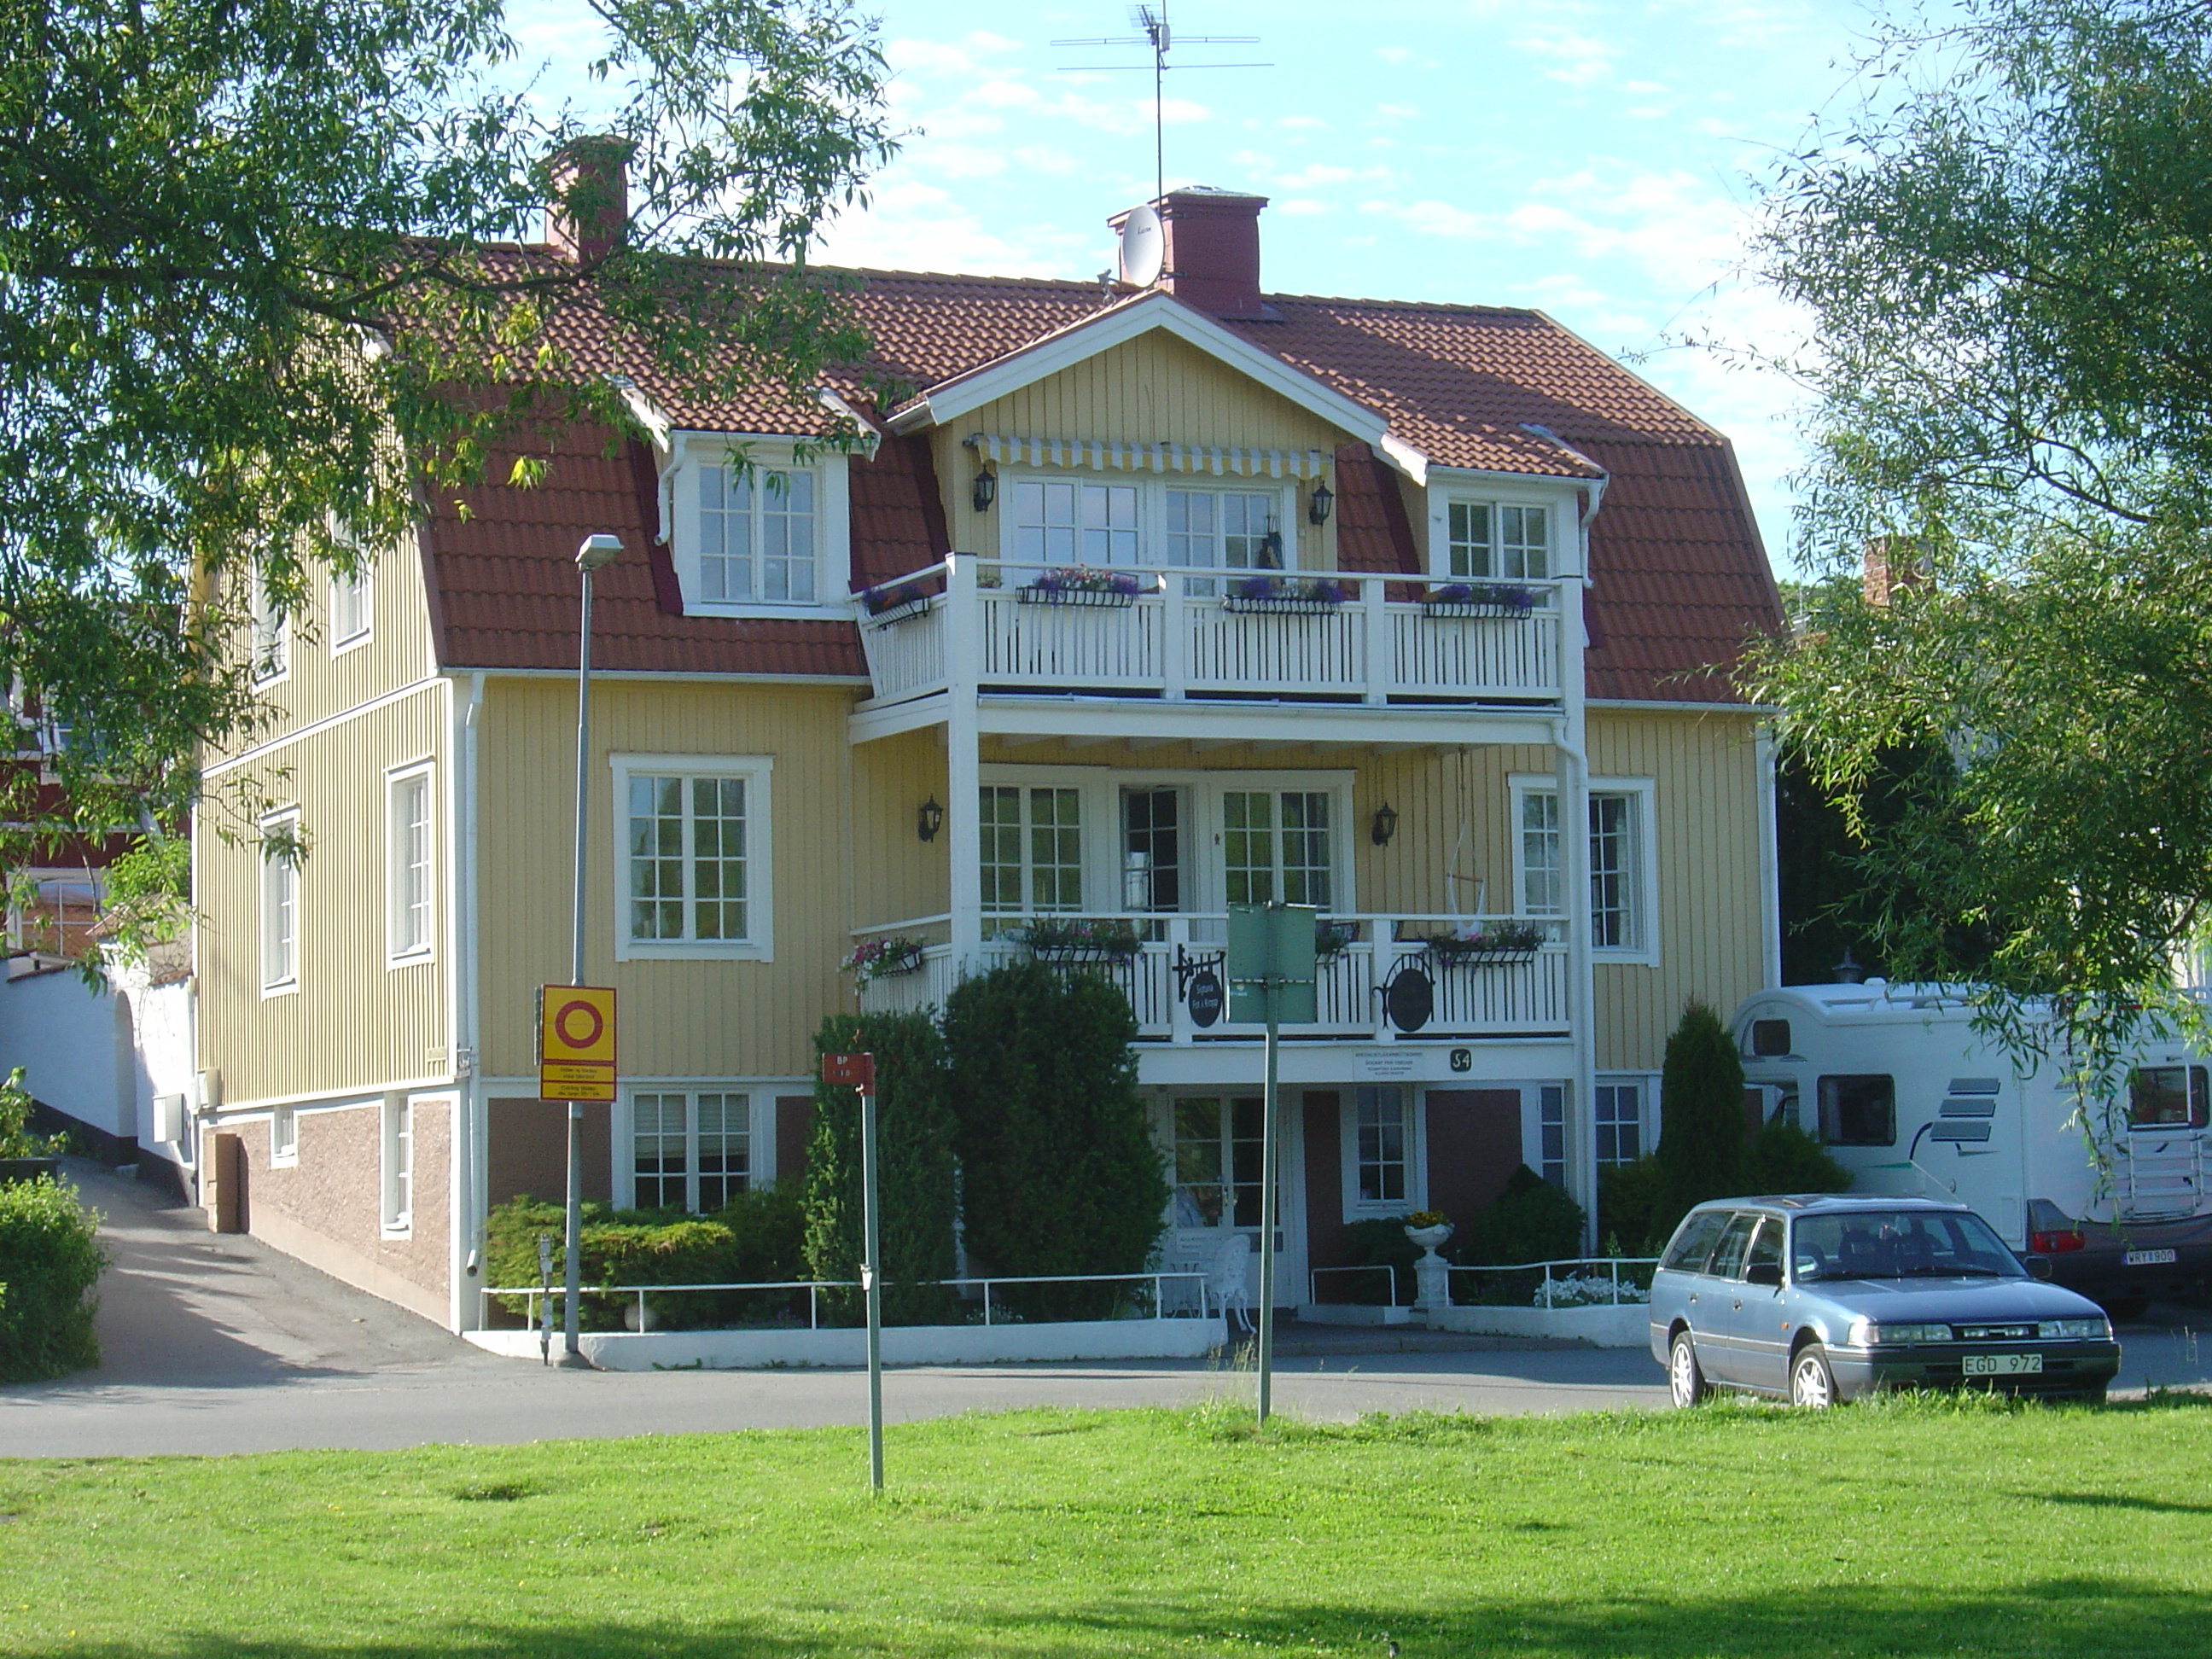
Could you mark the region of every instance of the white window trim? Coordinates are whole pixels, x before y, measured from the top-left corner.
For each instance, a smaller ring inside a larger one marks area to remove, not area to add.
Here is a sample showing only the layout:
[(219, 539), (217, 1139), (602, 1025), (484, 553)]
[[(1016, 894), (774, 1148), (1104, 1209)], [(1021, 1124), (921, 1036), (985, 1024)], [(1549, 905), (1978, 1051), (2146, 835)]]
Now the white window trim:
[(350, 635), (339, 635), (337, 592), (344, 579), (334, 572), (329, 582), (327, 594), (330, 619), (330, 655), (334, 659), (361, 648), (373, 642), (374, 632), (374, 578), (371, 568), (364, 562), (356, 576), (361, 592), (361, 627)]
[[(258, 687), (273, 686), (289, 679), (295, 640), (289, 611), (274, 608), (258, 562), (250, 575), (249, 646), (252, 683)], [(272, 648), (265, 659), (263, 649), (264, 638), (271, 642)], [(281, 666), (265, 668), (266, 660), (280, 660)]]
[[(1601, 963), (1659, 967), (1661, 952), (1657, 894), (1657, 831), (1655, 781), (1650, 778), (1592, 777), (1588, 785), (1589, 794), (1630, 794), (1637, 797), (1636, 931), (1638, 942), (1634, 947), (1592, 946), (1592, 959)], [(1514, 915), (1524, 915), (1527, 871), (1522, 836), (1522, 799), (1530, 793), (1559, 793), (1558, 781), (1553, 775), (1514, 774), (1508, 778)], [(1571, 896), (1570, 913), (1579, 925), (1589, 926), (1590, 902), (1587, 890)], [(1589, 833), (1586, 814), (1580, 828), (1586, 842)], [(1566, 833), (1566, 814), (1561, 813), (1562, 834)]]
[[(385, 868), (387, 970), (417, 965), (434, 960), (439, 908), (438, 805), (432, 760), (425, 759), (388, 769), (385, 774)], [(399, 861), (401, 848), (398, 809), (400, 787), (418, 778), (425, 784), (426, 842), (426, 899), (428, 913), (421, 945), (403, 950), (399, 944), (402, 902)]]
[[(411, 1237), (413, 1218), (412, 1200), (420, 1173), (416, 1144), (420, 1125), (415, 1121), (413, 1099), (402, 1092), (386, 1095), (380, 1110), (380, 1231), (383, 1237), (392, 1238)], [(404, 1206), (398, 1200), (396, 1159), (398, 1125), (403, 1116), (406, 1119), (408, 1149), (408, 1198)]]
[(284, 1106), (273, 1109), (270, 1121), (270, 1164), (271, 1168), (292, 1168), (299, 1164), (298, 1112), (295, 1107)]
[[(1594, 1088), (1634, 1085), (1638, 1090), (1638, 1140), (1639, 1158), (1650, 1155), (1655, 1149), (1659, 1128), (1657, 1100), (1661, 1073), (1650, 1072), (1599, 1073), (1593, 1079)], [(1593, 1140), (1596, 1128), (1595, 1102), (1594, 1095), (1590, 1115)]]
[[(639, 1080), (623, 1085), (612, 1128), (615, 1139), (612, 1163), (621, 1207), (636, 1206), (635, 1125), (635, 1098), (637, 1094), (679, 1093), (694, 1102), (700, 1094), (742, 1094), (747, 1097), (747, 1192), (758, 1192), (775, 1183), (772, 1154), (776, 1131), (776, 1095), (805, 1092), (811, 1084), (758, 1079), (706, 1079), (690, 1077)], [(699, 1172), (696, 1167), (696, 1109), (687, 1112), (687, 1141), (693, 1164), (687, 1171), (687, 1185), (695, 1189)]]
[[(671, 550), (686, 615), (744, 618), (849, 617), (851, 611), (849, 456), (827, 450), (802, 463), (795, 459), (795, 441), (787, 435), (672, 434), (672, 459), (660, 482), (665, 510), (663, 538)], [(811, 471), (818, 486), (817, 583), (814, 600), (808, 602), (732, 601), (704, 599), (698, 528), (700, 470), (730, 465), (740, 459), (759, 471)]]
[[(1413, 1084), (1349, 1084), (1340, 1087), (1340, 1159), (1341, 1213), (1346, 1221), (1396, 1218), (1428, 1207), (1425, 1092)], [(1366, 1200), (1358, 1192), (1358, 1090), (1360, 1086), (1399, 1088), (1405, 1101), (1408, 1119), (1407, 1139), (1407, 1199), (1401, 1200)]]
[[(769, 962), (773, 960), (772, 757), (615, 753), (609, 757), (612, 774), (614, 942), (616, 960), (690, 959)], [(680, 941), (635, 940), (629, 934), (629, 783), (633, 774), (740, 777), (746, 781), (747, 915), (750, 938), (744, 941)]]
[[(258, 861), (257, 871), (258, 939), (258, 973), (263, 1000), (296, 994), (300, 990), (303, 943), (303, 884), (300, 861), (272, 858), (264, 846), (257, 848)], [(291, 885), (291, 942), (289, 975), (279, 979), (270, 978), (270, 870), (280, 866), (289, 871)], [(289, 828), (296, 838), (301, 814), (296, 807), (268, 815), (258, 822), (264, 837), (270, 831)]]
[[(1303, 517), (1297, 481), (1194, 473), (1164, 476), (1066, 468), (1007, 470), (1002, 479), (993, 515), (998, 519), (998, 556), (1009, 563), (1019, 560), (1017, 517), (1012, 506), (1016, 489), (1024, 483), (1118, 484), (1134, 488), (1138, 494), (1138, 564), (1112, 568), (1146, 570), (1242, 573), (1243, 567), (1170, 565), (1164, 561), (1167, 541), (1167, 494), (1170, 489), (1247, 494), (1271, 494), (1278, 497), (1276, 527), (1283, 538), (1282, 565), (1285, 570), (1298, 570)], [(1066, 562), (1079, 566), (1085, 562), (1080, 556)]]
[[(1530, 488), (1527, 481), (1472, 473), (1456, 477), (1433, 467), (1430, 470), (1426, 502), (1427, 568), (1432, 580), (1553, 581), (1569, 574), (1576, 566), (1578, 543), (1570, 528), (1577, 522), (1575, 495)], [(1458, 578), (1450, 574), (1449, 509), (1455, 502), (1547, 508), (1547, 577), (1522, 579), (1498, 575), (1487, 578)]]
[(1084, 915), (1143, 916), (1158, 913), (1127, 912), (1122, 904), (1120, 797), (1122, 788), (1178, 787), (1186, 790), (1190, 805), (1188, 892), (1182, 914), (1218, 915), (1226, 911), (1227, 901), (1223, 854), (1223, 794), (1230, 790), (1326, 792), (1331, 798), (1331, 887), (1334, 900), (1327, 915), (1358, 914), (1352, 823), (1353, 772), (1338, 769), (1297, 771), (1228, 769), (1205, 771), (985, 763), (979, 769), (979, 786), (1073, 787), (1081, 792)]

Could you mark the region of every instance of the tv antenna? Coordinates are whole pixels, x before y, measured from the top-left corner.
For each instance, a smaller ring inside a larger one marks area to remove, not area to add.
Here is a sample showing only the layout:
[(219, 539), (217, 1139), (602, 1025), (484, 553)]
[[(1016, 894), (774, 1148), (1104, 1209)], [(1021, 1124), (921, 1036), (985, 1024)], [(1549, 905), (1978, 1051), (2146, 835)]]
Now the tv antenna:
[[(1150, 46), (1155, 84), (1155, 124), (1156, 199), (1164, 195), (1164, 77), (1169, 70), (1261, 69), (1272, 64), (1257, 63), (1170, 64), (1170, 52), (1176, 45), (1258, 45), (1260, 36), (1176, 36), (1170, 27), (1166, 0), (1131, 7), (1128, 22), (1142, 33), (1126, 37), (1054, 40), (1050, 44), (1057, 47)], [(1061, 65), (1066, 72), (1142, 72), (1143, 64)]]

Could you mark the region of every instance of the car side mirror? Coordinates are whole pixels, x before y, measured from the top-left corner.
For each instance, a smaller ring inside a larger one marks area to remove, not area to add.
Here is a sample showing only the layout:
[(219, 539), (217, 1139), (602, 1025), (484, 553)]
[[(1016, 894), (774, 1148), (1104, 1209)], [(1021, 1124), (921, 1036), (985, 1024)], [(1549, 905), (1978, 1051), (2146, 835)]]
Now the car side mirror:
[(2031, 1255), (2024, 1257), (2024, 1263), (2030, 1276), (2039, 1280), (2050, 1280), (2053, 1275), (2053, 1265), (2048, 1257), (2039, 1255)]
[(1782, 1268), (1778, 1263), (1762, 1262), (1750, 1264), (1746, 1270), (1745, 1277), (1747, 1284), (1779, 1288), (1783, 1281)]

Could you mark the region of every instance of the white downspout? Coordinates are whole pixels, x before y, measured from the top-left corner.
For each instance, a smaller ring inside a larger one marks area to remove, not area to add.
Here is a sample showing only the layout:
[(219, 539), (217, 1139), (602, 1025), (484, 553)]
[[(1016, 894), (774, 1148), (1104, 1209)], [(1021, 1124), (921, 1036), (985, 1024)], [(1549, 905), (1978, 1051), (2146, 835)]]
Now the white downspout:
[(1589, 586), (1589, 527), (1602, 501), (1607, 478), (1601, 468), (1577, 525), (1578, 572), (1570, 574), (1574, 586), (1561, 588), (1563, 605), (1569, 592), (1577, 597), (1573, 614), (1561, 617), (1562, 709), (1554, 744), (1561, 758), (1559, 780), (1563, 864), (1570, 941), (1570, 1019), (1575, 1073), (1565, 1116), (1571, 1191), (1586, 1211), (1584, 1250), (1597, 1249), (1597, 1170), (1595, 1133), (1595, 1003), (1591, 939), (1586, 673), (1584, 659), (1588, 641), (1582, 602)]
[(479, 1328), (483, 1318), (480, 1288), (486, 1281), (481, 1250), (487, 1198), (485, 1111), (480, 1087), (479, 999), (477, 839), (478, 793), (477, 759), (486, 674), (471, 674), (466, 698), (451, 721), (453, 810), (447, 816), (452, 901), (447, 907), (447, 948), (452, 994), (455, 1122), (452, 1212), (453, 1222), (448, 1324), (457, 1331)]
[(1783, 972), (1779, 890), (1778, 793), (1775, 744), (1771, 726), (1762, 722), (1756, 732), (1755, 746), (1759, 839), (1759, 892), (1764, 989), (1777, 989), (1783, 984)]

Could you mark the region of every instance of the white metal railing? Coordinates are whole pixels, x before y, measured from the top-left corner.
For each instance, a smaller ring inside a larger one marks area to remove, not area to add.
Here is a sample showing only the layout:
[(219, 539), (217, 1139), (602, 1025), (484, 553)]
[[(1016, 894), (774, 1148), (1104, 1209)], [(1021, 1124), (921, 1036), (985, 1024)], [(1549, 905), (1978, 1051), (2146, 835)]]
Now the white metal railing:
[(1309, 1273), (1309, 1302), (1320, 1305), (1320, 1279), (1324, 1274), (1344, 1275), (1384, 1273), (1387, 1277), (1389, 1299), (1384, 1305), (1400, 1307), (1396, 1265), (1389, 1263), (1368, 1263), (1310, 1268)]
[[(1432, 981), (1432, 1015), (1419, 1036), (1547, 1035), (1568, 1029), (1569, 956), (1563, 919), (1361, 914), (1324, 918), (1356, 927), (1358, 936), (1340, 951), (1317, 961), (1317, 1022), (1293, 1028), (1294, 1035), (1389, 1042), (1398, 1035), (1385, 1016), (1384, 994), (1398, 972), (1414, 967)], [(1260, 1026), (1223, 1018), (1209, 1029), (1194, 1024), (1180, 996), (1176, 964), (1217, 957), (1226, 945), (1227, 914), (1055, 915), (1054, 921), (1125, 923), (1140, 936), (1137, 951), (1121, 961), (1082, 963), (1079, 970), (1096, 973), (1122, 987), (1136, 1016), (1140, 1042), (1190, 1043), (1210, 1038), (1259, 1036)], [(984, 939), (974, 963), (963, 967), (951, 945), (928, 945), (918, 969), (869, 981), (860, 995), (863, 1012), (908, 1012), (939, 1006), (962, 979), (1030, 956), (1026, 944), (1010, 934)], [(1428, 935), (1507, 922), (1540, 927), (1547, 938), (1526, 961), (1445, 960), (1431, 955), (1422, 941)], [(899, 924), (856, 930), (862, 933), (896, 933), (921, 924)]]
[[(1649, 1300), (1649, 1270), (1656, 1268), (1660, 1258), (1586, 1257), (1557, 1259), (1537, 1262), (1480, 1265), (1446, 1263), (1448, 1284), (1453, 1275), (1522, 1275), (1540, 1271), (1542, 1275), (1524, 1303), (1492, 1305), (1574, 1306), (1637, 1304)], [(1603, 1275), (1584, 1273), (1583, 1268), (1604, 1268)], [(1645, 1269), (1640, 1284), (1634, 1272)], [(1621, 1273), (1624, 1268), (1631, 1270), (1626, 1280)], [(1595, 1292), (1601, 1287), (1607, 1292), (1601, 1297)]]
[[(1211, 1306), (1204, 1271), (1164, 1270), (1117, 1274), (972, 1276), (916, 1282), (949, 1287), (980, 1285), (983, 1325), (994, 1323), (991, 1289), (995, 1285), (1096, 1283), (1151, 1284), (1152, 1317), (1208, 1317)], [(579, 1287), (579, 1297), (635, 1296), (639, 1330), (646, 1329), (650, 1319), (647, 1297), (690, 1293), (763, 1292), (808, 1292), (808, 1329), (819, 1329), (819, 1292), (828, 1289), (861, 1289), (860, 1281), (811, 1280), (739, 1283), (714, 1283)], [(526, 1285), (512, 1287), (486, 1287), (483, 1296), (525, 1297), (525, 1321), (533, 1328), (538, 1323), (538, 1299), (557, 1305), (566, 1291), (559, 1286)], [(1198, 1292), (1195, 1312), (1171, 1307), (1162, 1287), (1168, 1281), (1194, 1281)], [(880, 1282), (888, 1289), (902, 1282), (887, 1278)]]
[[(1112, 594), (1054, 591), (1039, 586), (1057, 568), (957, 556), (876, 586), (860, 602), (860, 629), (877, 700), (897, 702), (945, 690), (956, 680), (981, 688), (1047, 688), (1179, 699), (1225, 696), (1320, 696), (1360, 702), (1556, 700), (1561, 694), (1562, 584), (1550, 580), (1497, 585), (1528, 596), (1526, 611), (1441, 603), (1436, 598), (1456, 585), (1400, 575), (1334, 572), (1191, 572), (1149, 567), (1111, 571), (1136, 591)], [(1285, 591), (1269, 597), (1244, 591), (1270, 580)]]

